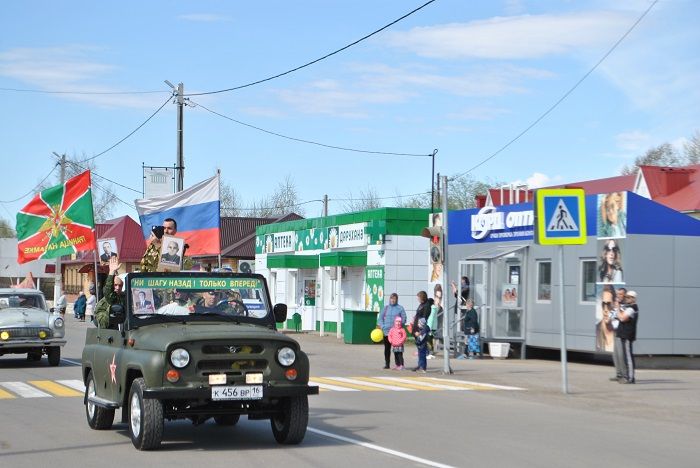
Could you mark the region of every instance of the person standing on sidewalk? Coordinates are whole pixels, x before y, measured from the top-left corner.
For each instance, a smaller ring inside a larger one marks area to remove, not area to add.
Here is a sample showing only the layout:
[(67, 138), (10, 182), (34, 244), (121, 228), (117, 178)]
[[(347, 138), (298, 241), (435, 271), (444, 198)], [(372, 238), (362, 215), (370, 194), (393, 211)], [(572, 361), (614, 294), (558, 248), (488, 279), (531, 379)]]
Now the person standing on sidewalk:
[(612, 285), (605, 285), (602, 297), (603, 301), (602, 303), (603, 311), (608, 314), (605, 325), (611, 330), (614, 336), (613, 343), (613, 360), (616, 376), (609, 379), (612, 381), (619, 381), (624, 378), (625, 372), (624, 354), (622, 342), (617, 332), (619, 325), (619, 313), (623, 303), (626, 292), (626, 288), (620, 287), (616, 291)]
[(85, 312), (87, 300), (85, 295), (83, 291), (79, 291), (79, 295), (74, 304), (74, 317), (79, 320), (84, 321)]
[(625, 372), (620, 383), (635, 384), (635, 364), (633, 350), (633, 343), (636, 339), (636, 333), (639, 309), (636, 302), (637, 296), (636, 291), (629, 291), (625, 294), (622, 307), (619, 313), (619, 325), (617, 330), (617, 334), (621, 341), (624, 358), (624, 368)]
[(427, 362), (428, 346), (427, 344), (429, 331), (430, 331), (425, 318), (420, 318), (418, 321), (417, 328), (414, 332), (415, 342), (418, 352), (418, 366), (411, 370), (415, 372), (425, 373), (427, 369)]
[(61, 290), (61, 293), (56, 304), (55, 311), (59, 312), (61, 317), (65, 319), (65, 315), (67, 307), (67, 301), (64, 290)]
[(406, 333), (402, 319), (400, 316), (395, 316), (394, 325), (391, 329), (388, 335), (388, 339), (391, 344), (395, 359), (396, 367), (393, 369), (398, 370), (404, 370), (404, 364), (403, 356), (404, 348), (404, 344), (406, 340)]
[[(406, 312), (402, 306), (398, 304), (398, 295), (395, 293), (391, 293), (389, 301), (389, 305), (385, 305), (382, 311), (378, 314), (377, 321), (377, 328), (382, 330), (383, 334), (384, 352), (385, 364), (384, 369), (390, 369), (390, 364), (391, 350), (392, 346), (389, 340), (388, 336), (394, 323), (395, 317), (400, 317), (404, 325), (407, 320)], [(396, 363), (397, 367), (399, 364), (397, 361)]]

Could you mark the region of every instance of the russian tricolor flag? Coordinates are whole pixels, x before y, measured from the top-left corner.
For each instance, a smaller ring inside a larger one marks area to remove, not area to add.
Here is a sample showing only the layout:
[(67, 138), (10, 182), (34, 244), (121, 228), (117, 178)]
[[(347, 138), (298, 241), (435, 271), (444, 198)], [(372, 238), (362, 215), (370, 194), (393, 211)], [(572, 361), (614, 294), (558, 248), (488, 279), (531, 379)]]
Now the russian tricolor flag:
[(147, 199), (135, 200), (137, 210), (145, 239), (149, 239), (152, 226), (161, 225), (166, 218), (174, 218), (177, 223), (177, 237), (183, 237), (189, 245), (187, 256), (204, 255), (220, 255), (220, 196), (219, 175), (179, 192), (169, 195), (160, 196)]

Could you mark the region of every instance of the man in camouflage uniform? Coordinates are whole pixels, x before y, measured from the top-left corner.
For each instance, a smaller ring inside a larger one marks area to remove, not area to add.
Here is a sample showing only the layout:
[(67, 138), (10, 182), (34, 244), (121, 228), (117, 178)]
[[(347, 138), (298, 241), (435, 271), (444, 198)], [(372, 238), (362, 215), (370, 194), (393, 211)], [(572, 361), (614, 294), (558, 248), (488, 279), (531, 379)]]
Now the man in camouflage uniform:
[(97, 323), (100, 328), (108, 328), (109, 324), (109, 316), (110, 306), (114, 304), (124, 305), (126, 301), (125, 295), (122, 291), (123, 287), (123, 281), (116, 274), (121, 265), (117, 257), (111, 257), (109, 261), (109, 274), (105, 282), (103, 290), (103, 296), (98, 303), (95, 310), (95, 318)]
[[(153, 272), (157, 271), (158, 265), (160, 258), (160, 253), (162, 241), (152, 232), (151, 233), (148, 246), (140, 263), (141, 272)], [(177, 222), (172, 218), (168, 218), (163, 221), (164, 234), (174, 236), (177, 232)], [(192, 260), (188, 257), (183, 257), (183, 269), (190, 269), (193, 264)]]

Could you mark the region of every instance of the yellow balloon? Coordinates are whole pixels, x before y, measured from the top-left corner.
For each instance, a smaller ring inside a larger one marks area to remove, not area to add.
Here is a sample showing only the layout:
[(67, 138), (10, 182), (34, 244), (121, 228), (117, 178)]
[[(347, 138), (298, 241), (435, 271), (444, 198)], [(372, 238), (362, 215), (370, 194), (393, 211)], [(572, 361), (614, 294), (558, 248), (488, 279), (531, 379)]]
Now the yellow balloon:
[(370, 332), (370, 337), (373, 342), (378, 343), (382, 341), (384, 337), (382, 330), (377, 328), (377, 329), (372, 330), (371, 334)]

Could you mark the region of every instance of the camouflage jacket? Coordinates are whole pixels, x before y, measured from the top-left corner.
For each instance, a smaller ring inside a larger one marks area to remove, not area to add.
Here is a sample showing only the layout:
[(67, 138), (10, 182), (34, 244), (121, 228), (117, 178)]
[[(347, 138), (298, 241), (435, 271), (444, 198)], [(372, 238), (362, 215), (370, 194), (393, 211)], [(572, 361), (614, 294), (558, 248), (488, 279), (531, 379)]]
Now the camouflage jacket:
[(116, 293), (114, 290), (114, 275), (109, 275), (106, 280), (103, 290), (103, 296), (98, 303), (95, 310), (95, 316), (100, 328), (107, 328), (109, 324), (109, 310), (111, 305), (116, 304), (124, 305), (125, 301), (125, 293)]

